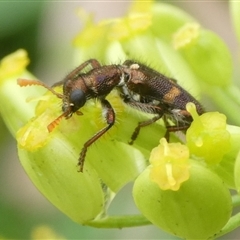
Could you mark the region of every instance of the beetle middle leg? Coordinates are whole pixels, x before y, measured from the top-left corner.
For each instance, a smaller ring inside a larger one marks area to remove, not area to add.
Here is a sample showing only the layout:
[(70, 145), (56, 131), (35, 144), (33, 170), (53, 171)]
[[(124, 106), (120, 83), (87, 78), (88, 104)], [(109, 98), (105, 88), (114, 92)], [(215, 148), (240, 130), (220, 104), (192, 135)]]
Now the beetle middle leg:
[(162, 118), (164, 112), (163, 111), (160, 107), (155, 105), (138, 102), (132, 99), (129, 94), (127, 89), (123, 86), (122, 88), (124, 92), (124, 96), (123, 98), (125, 103), (130, 106), (134, 108), (139, 110), (139, 109), (145, 112), (153, 114), (156, 114), (156, 116), (151, 119), (145, 121), (139, 122), (133, 133), (129, 142), (130, 145), (132, 145), (138, 136), (141, 128), (152, 124), (153, 123), (154, 123), (161, 118)]
[(158, 115), (156, 116), (151, 119), (141, 122), (139, 122), (133, 133), (131, 137), (131, 140), (129, 142), (130, 145), (132, 145), (138, 136), (141, 128), (144, 127), (145, 127), (152, 124), (153, 123), (154, 123), (162, 117), (162, 115)]

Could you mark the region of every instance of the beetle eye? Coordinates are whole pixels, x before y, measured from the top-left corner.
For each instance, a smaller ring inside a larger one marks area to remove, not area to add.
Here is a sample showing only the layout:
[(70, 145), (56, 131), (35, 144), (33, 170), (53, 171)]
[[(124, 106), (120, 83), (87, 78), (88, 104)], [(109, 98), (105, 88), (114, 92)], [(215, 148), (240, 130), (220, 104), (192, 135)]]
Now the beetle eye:
[(85, 104), (86, 100), (86, 96), (84, 92), (80, 89), (76, 89), (74, 90), (70, 93), (69, 100), (71, 105), (73, 105), (73, 112), (75, 112), (81, 107)]

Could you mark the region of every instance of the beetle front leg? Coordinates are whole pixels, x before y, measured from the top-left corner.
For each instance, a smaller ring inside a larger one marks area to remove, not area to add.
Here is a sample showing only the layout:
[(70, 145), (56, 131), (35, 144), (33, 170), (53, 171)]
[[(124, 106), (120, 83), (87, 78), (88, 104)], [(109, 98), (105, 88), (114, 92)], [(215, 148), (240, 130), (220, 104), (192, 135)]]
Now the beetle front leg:
[(103, 110), (103, 114), (105, 118), (108, 125), (102, 129), (98, 132), (92, 137), (87, 141), (84, 144), (78, 160), (78, 164), (80, 167), (80, 172), (83, 172), (83, 170), (85, 158), (88, 148), (89, 147), (97, 140), (103, 135), (114, 125), (115, 121), (115, 114), (114, 110), (109, 102), (105, 99), (101, 99), (101, 103)]

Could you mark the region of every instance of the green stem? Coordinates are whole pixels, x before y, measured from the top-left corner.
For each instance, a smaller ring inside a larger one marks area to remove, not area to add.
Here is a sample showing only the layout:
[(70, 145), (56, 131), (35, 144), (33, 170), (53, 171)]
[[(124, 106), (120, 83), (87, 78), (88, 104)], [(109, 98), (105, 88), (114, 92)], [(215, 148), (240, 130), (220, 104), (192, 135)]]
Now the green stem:
[(104, 218), (87, 222), (85, 225), (94, 227), (99, 228), (120, 228), (118, 229), (129, 227), (135, 227), (149, 225), (152, 223), (148, 220), (142, 215), (123, 215), (121, 216), (108, 216)]
[(235, 102), (236, 102), (236, 105), (237, 103), (239, 107), (240, 105), (240, 89), (236, 86), (232, 85), (230, 86), (225, 90), (228, 96)]
[(233, 207), (236, 207), (240, 206), (240, 197), (237, 193), (236, 195), (232, 196), (232, 203)]
[(231, 217), (228, 222), (222, 229), (220, 232), (213, 236), (213, 239), (215, 239), (228, 233), (232, 231), (240, 226), (240, 213), (237, 213), (237, 214)]
[(229, 7), (231, 15), (230, 15), (232, 19), (234, 28), (237, 36), (238, 38), (239, 43), (240, 41), (240, 31), (239, 27), (240, 19), (239, 13), (240, 9), (240, 2), (235, 0), (231, 0), (230, 2), (229, 0)]

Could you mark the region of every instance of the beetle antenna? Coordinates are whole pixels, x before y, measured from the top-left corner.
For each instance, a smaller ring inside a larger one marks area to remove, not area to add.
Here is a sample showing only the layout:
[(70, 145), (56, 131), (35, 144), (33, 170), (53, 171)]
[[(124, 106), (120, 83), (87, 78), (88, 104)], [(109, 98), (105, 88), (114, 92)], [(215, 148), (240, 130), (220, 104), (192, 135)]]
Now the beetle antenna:
[(37, 80), (32, 80), (20, 78), (18, 79), (17, 80), (17, 84), (22, 87), (36, 85), (42, 86), (50, 91), (59, 98), (61, 98), (62, 100), (63, 96), (63, 95), (59, 93), (58, 93), (55, 91), (53, 89), (42, 82)]
[(51, 132), (54, 130), (57, 125), (59, 125), (60, 121), (69, 114), (67, 113), (69, 112), (65, 112), (63, 113), (59, 116), (52, 122), (47, 126), (48, 131)]

